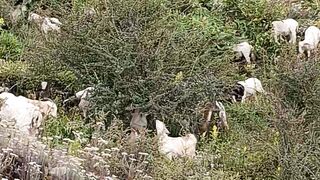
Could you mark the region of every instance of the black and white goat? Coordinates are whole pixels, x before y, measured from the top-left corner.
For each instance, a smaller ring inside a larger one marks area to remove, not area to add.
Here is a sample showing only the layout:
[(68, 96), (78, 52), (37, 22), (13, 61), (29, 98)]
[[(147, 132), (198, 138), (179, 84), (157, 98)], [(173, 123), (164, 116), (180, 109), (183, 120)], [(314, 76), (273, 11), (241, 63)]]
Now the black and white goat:
[(231, 93), (232, 99), (233, 102), (237, 102), (239, 101), (242, 103), (244, 103), (246, 99), (247, 99), (251, 97), (255, 97), (257, 92), (265, 94), (265, 90), (263, 89), (262, 84), (260, 80), (256, 78), (248, 78), (247, 80), (243, 81), (238, 81), (237, 84)]

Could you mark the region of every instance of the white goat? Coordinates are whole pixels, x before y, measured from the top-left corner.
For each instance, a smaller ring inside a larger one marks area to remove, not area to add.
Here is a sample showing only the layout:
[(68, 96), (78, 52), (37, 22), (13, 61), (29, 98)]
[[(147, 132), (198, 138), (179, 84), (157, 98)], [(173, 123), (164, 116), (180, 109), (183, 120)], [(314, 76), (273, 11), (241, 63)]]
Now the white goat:
[(159, 140), (159, 151), (161, 154), (165, 154), (171, 161), (173, 157), (183, 157), (185, 156), (193, 158), (196, 154), (196, 146), (197, 140), (194, 134), (187, 134), (186, 136), (180, 137), (169, 137), (168, 134), (170, 133), (163, 122), (158, 120), (156, 120), (156, 125), (157, 133)]
[(45, 117), (51, 116), (53, 117), (57, 117), (57, 106), (53, 101), (49, 99), (39, 100), (34, 100), (23, 97), (22, 96), (18, 96), (18, 98), (22, 98), (26, 99), (26, 101), (38, 107), (40, 111), (43, 115)]
[(28, 21), (33, 22), (37, 24), (41, 24), (42, 21), (43, 23), (43, 17), (35, 13), (30, 13), (28, 19)]
[(299, 42), (299, 53), (300, 55), (304, 53), (306, 50), (307, 54), (308, 59), (309, 58), (311, 54), (312, 49), (313, 50), (317, 51), (317, 49), (320, 39), (320, 32), (319, 28), (318, 28), (314, 26), (311, 26), (307, 28), (305, 32), (305, 38), (304, 40)]
[(245, 100), (246, 99), (252, 96), (255, 97), (256, 93), (257, 92), (261, 93), (265, 93), (264, 89), (263, 88), (260, 80), (256, 78), (248, 78), (247, 80), (243, 81), (236, 82), (239, 84), (243, 86), (244, 87), (244, 91), (243, 95), (241, 99), (241, 103), (243, 103)]
[(91, 92), (94, 91), (94, 87), (88, 87), (85, 89), (80, 91), (75, 94), (77, 98), (80, 98), (78, 99), (82, 98), (86, 98), (89, 97), (87, 98), (91, 97)]
[(237, 52), (238, 56), (243, 57), (244, 57), (246, 61), (248, 64), (251, 63), (251, 57), (253, 61), (254, 59), (255, 61), (255, 57), (253, 51), (253, 47), (247, 42), (243, 42), (238, 44), (237, 44), (233, 47), (233, 51)]
[(60, 32), (60, 26), (63, 24), (56, 18), (51, 18), (45, 17), (41, 26), (41, 28), (46, 35), (48, 31), (55, 31)]
[(38, 131), (37, 131), (40, 126), (42, 121), (43, 121), (43, 117), (39, 107), (36, 106), (21, 98), (19, 98), (10, 93), (4, 92), (0, 94), (1, 105), (0, 116), (0, 121), (10, 123), (14, 125), (21, 131), (27, 134), (32, 135), (37, 134)]
[(295, 44), (296, 42), (296, 36), (298, 29), (299, 24), (298, 23), (296, 20), (292, 19), (289, 19), (291, 18), (280, 21), (274, 21), (272, 22), (274, 37), (275, 40), (278, 44), (278, 36), (279, 38), (279, 35), (282, 40), (282, 36), (288, 36), (289, 34), (290, 38), (289, 43)]
[(89, 100), (86, 100), (92, 96), (92, 93), (90, 92), (94, 91), (94, 87), (89, 87), (85, 89), (78, 92), (73, 96), (63, 101), (63, 105), (65, 108), (71, 105), (72, 106), (73, 106), (77, 105), (82, 112), (83, 112), (83, 116), (86, 117), (86, 114), (90, 106), (90, 104)]
[(83, 111), (83, 114), (85, 118), (87, 115), (87, 111), (89, 110), (90, 104), (89, 100), (86, 100), (92, 96), (91, 92), (94, 91), (94, 87), (89, 87), (85, 89), (76, 93), (76, 97), (81, 99), (80, 100), (80, 101), (78, 105), (79, 109)]
[(30, 13), (28, 19), (28, 21), (36, 23), (39, 27), (40, 26), (42, 31), (46, 34), (49, 32), (47, 31), (55, 31), (60, 32), (60, 26), (63, 24), (56, 18), (44, 17), (35, 13)]

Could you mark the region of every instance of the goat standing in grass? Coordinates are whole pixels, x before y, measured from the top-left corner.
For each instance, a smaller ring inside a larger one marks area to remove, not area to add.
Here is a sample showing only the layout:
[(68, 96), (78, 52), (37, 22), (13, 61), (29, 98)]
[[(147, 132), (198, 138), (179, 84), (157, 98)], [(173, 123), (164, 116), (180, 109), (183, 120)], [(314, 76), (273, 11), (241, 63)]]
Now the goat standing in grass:
[(60, 32), (60, 26), (63, 24), (56, 18), (44, 17), (39, 15), (35, 13), (30, 13), (28, 19), (28, 21), (33, 22), (39, 26), (40, 26), (42, 31), (46, 34), (50, 31), (53, 31)]
[(28, 19), (28, 21), (33, 22), (37, 24), (41, 24), (43, 21), (43, 17), (35, 13), (30, 13)]
[(87, 99), (90, 98), (92, 96), (92, 92), (96, 89), (93, 87), (89, 87), (76, 93), (75, 94), (75, 95), (68, 98), (63, 101), (63, 106), (66, 110), (73, 106), (78, 106), (79, 108), (82, 112), (84, 117), (87, 117), (87, 112), (89, 109), (91, 104), (89, 100)]
[(253, 47), (247, 42), (244, 42), (237, 44), (233, 47), (233, 51), (235, 51), (236, 52), (238, 57), (243, 58), (244, 56), (245, 60), (245, 64), (250, 64), (251, 62), (256, 60), (256, 55), (253, 50)]
[(29, 103), (33, 104), (35, 106), (39, 107), (39, 109), (42, 114), (44, 118), (49, 116), (56, 117), (57, 117), (57, 105), (50, 99), (49, 98), (45, 98), (41, 100), (34, 100), (26, 98), (22, 96), (18, 96), (18, 98), (23, 99)]
[(63, 24), (56, 18), (51, 18), (45, 17), (41, 26), (42, 29), (45, 34), (47, 34), (48, 31), (55, 31), (60, 32), (60, 26)]
[(160, 153), (165, 155), (168, 159), (172, 160), (173, 157), (185, 157), (185, 156), (193, 158), (196, 154), (196, 146), (197, 140), (194, 134), (188, 134), (182, 137), (169, 137), (168, 134), (170, 133), (163, 122), (156, 119), (156, 123), (157, 135), (159, 139), (159, 151)]
[(232, 95), (232, 99), (234, 103), (235, 102), (241, 99), (241, 103), (244, 103), (246, 99), (250, 98), (251, 97), (255, 97), (257, 92), (265, 94), (265, 90), (263, 88), (260, 80), (256, 78), (249, 78), (246, 80), (237, 82), (237, 89), (234, 89), (231, 95)]
[(30, 135), (38, 134), (38, 129), (45, 118), (49, 116), (57, 117), (57, 106), (53, 102), (49, 101), (43, 101), (33, 100), (26, 98), (22, 96), (16, 96), (10, 93), (4, 92), (0, 94), (1, 101), (3, 101), (1, 106), (0, 113), (0, 120), (8, 122), (14, 124), (20, 130)]
[(282, 38), (282, 36), (290, 36), (289, 44), (290, 43), (295, 44), (296, 42), (296, 37), (299, 26), (298, 22), (296, 20), (292, 19), (289, 19), (291, 18), (280, 21), (273, 21), (272, 24), (272, 29), (275, 41), (279, 44), (278, 39), (279, 36), (281, 40)]
[(227, 118), (226, 114), (225, 109), (222, 103), (218, 101), (215, 101), (215, 104), (214, 104), (210, 102), (206, 103), (203, 113), (204, 115), (204, 119), (205, 119), (201, 124), (199, 128), (199, 131), (200, 135), (207, 136), (208, 136), (214, 124), (212, 123), (211, 118), (212, 120), (212, 115), (213, 113), (217, 113), (219, 118), (217, 122), (215, 122), (216, 127), (220, 130), (221, 129), (225, 130), (229, 130), (229, 127), (227, 122)]
[(314, 26), (311, 26), (307, 28), (305, 32), (305, 38), (304, 40), (299, 42), (299, 53), (300, 57), (303, 53), (307, 52), (307, 56), (309, 59), (311, 55), (311, 51), (315, 51), (317, 52), (318, 45), (320, 40), (320, 32), (319, 28), (318, 28)]
[(138, 109), (133, 109), (131, 113), (132, 117), (132, 118), (130, 122), (130, 126), (131, 132), (130, 136), (129, 143), (134, 143), (141, 135), (145, 135), (147, 126), (147, 120), (146, 118), (147, 114), (145, 113), (140, 112), (140, 110)]

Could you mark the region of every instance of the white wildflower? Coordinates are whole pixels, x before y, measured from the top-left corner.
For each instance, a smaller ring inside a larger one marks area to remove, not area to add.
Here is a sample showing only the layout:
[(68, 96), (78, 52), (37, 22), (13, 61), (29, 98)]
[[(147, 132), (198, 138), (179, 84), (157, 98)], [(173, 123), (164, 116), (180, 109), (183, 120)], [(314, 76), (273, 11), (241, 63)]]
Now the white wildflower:
[(98, 162), (93, 165), (94, 168), (100, 165), (100, 163)]
[(97, 122), (96, 125), (102, 125), (100, 126), (105, 125), (101, 122)]
[(108, 153), (102, 153), (102, 156), (105, 157), (112, 157), (112, 155)]
[(68, 138), (65, 138), (62, 140), (70, 143), (74, 142), (75, 141)]
[(84, 150), (89, 151), (98, 151), (100, 149), (96, 147), (87, 147), (85, 148), (84, 149)]
[(18, 158), (18, 155), (14, 154), (15, 153), (10, 153), (10, 155), (16, 157), (14, 158)]
[(54, 136), (54, 138), (59, 139), (61, 139), (61, 136)]
[(119, 148), (111, 148), (112, 151), (119, 151)]
[(28, 164), (32, 166), (37, 164), (35, 163), (37, 162), (29, 162)]
[(146, 175), (142, 178), (151, 179), (152, 179), (154, 178), (148, 175)]
[(137, 168), (136, 172), (140, 173), (144, 173), (143, 172), (142, 170), (138, 170)]
[(9, 148), (2, 148), (2, 151), (5, 153), (13, 152), (13, 149)]
[(108, 141), (101, 139), (103, 138), (98, 138), (98, 142), (101, 143), (106, 144), (104, 145), (108, 145)]
[(140, 152), (137, 154), (147, 156), (150, 155), (148, 153)]

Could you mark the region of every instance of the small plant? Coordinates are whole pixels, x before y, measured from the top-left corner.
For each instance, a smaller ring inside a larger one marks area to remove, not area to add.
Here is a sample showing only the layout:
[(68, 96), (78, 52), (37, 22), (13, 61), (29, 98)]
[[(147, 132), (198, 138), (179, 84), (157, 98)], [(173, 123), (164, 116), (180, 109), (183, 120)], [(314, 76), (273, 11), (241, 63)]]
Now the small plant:
[(11, 60), (17, 60), (19, 59), (22, 52), (22, 44), (18, 39), (16, 36), (9, 32), (4, 31), (0, 31), (0, 59)]
[(1, 26), (4, 25), (4, 19), (0, 17), (0, 29), (1, 31)]

